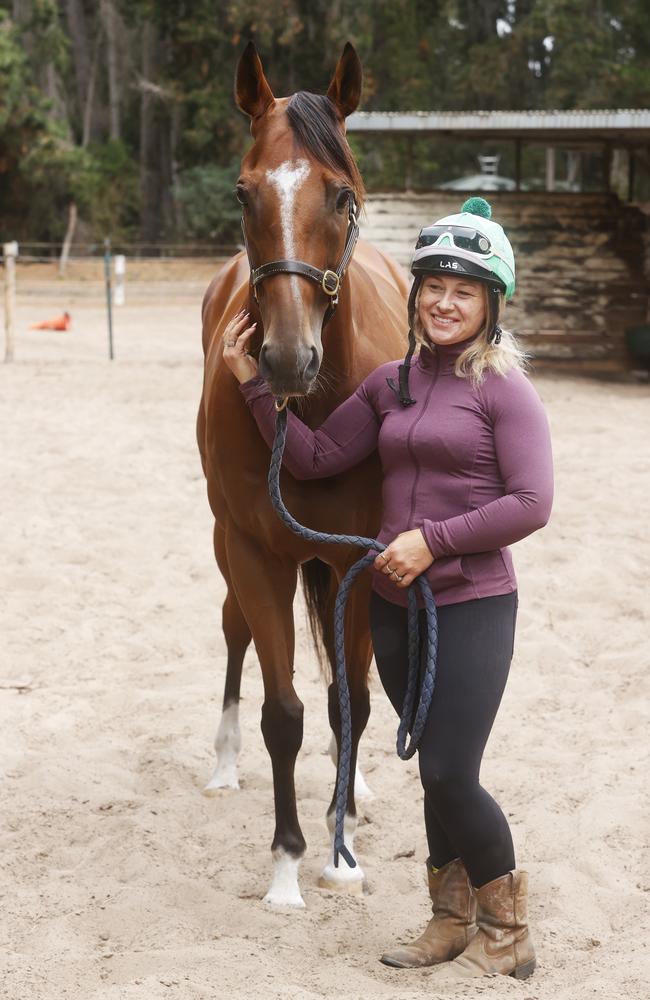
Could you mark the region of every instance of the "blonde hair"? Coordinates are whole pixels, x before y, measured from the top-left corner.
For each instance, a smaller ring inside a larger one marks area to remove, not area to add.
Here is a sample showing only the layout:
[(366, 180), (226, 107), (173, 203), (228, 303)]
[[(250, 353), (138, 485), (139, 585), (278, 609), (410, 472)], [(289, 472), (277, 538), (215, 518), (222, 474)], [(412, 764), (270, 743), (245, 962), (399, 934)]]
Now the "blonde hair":
[[(482, 382), (486, 370), (504, 376), (512, 369), (527, 370), (527, 355), (519, 346), (513, 334), (509, 331), (501, 328), (501, 342), (497, 344), (488, 340), (488, 334), (499, 320), (505, 308), (504, 296), (500, 294), (498, 298), (488, 294), (488, 287), (484, 282), (480, 282), (483, 292), (485, 311), (485, 321), (478, 335), (466, 350), (462, 352), (455, 362), (455, 373), (458, 377), (469, 378), (475, 386)], [(419, 304), (422, 287), (421, 283), (416, 296), (413, 332), (420, 349), (435, 350), (435, 346), (428, 338), (419, 317)]]

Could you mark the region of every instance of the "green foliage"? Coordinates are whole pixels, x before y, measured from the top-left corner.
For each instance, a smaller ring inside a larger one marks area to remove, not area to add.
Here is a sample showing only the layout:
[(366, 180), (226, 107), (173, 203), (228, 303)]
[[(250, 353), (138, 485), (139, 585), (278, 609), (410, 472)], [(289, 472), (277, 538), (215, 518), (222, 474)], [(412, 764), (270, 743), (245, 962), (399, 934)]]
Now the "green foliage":
[[(234, 105), (233, 82), (237, 60), (249, 38), (256, 40), (273, 92), (282, 97), (301, 89), (324, 93), (345, 41), (353, 41), (364, 67), (363, 109), (370, 110), (441, 110), (647, 107), (650, 103), (650, 23), (646, 0), (419, 0), (239, 0), (110, 0), (120, 20), (119, 50), (121, 141), (109, 141), (107, 36), (99, 0), (82, 0), (85, 68), (79, 64), (79, 24), (74, 38), (67, 19), (68, 5), (60, 0), (0, 0), (0, 210), (16, 236), (62, 238), (69, 199), (76, 198), (82, 219), (99, 240), (109, 228), (115, 238), (137, 235), (149, 211), (149, 228), (176, 239), (238, 240), (238, 209), (230, 194), (236, 166), (249, 141), (249, 122)], [(412, 187), (422, 189), (476, 169), (477, 143), (441, 142), (415, 137), (384, 140), (356, 135), (350, 139), (368, 187), (401, 188), (408, 177)], [(82, 150), (84, 97), (93, 60), (97, 60), (90, 146)], [(523, 150), (524, 166), (543, 176), (543, 156), (537, 147)], [(512, 149), (487, 143), (482, 152), (503, 151), (501, 172), (512, 173)], [(142, 135), (143, 107), (148, 100), (150, 109), (147, 142)]]
[(224, 168), (213, 165), (191, 167), (180, 175), (176, 193), (181, 218), (180, 229), (182, 237), (224, 244), (232, 244), (241, 239), (241, 209), (234, 196), (234, 189), (239, 170), (239, 160)]

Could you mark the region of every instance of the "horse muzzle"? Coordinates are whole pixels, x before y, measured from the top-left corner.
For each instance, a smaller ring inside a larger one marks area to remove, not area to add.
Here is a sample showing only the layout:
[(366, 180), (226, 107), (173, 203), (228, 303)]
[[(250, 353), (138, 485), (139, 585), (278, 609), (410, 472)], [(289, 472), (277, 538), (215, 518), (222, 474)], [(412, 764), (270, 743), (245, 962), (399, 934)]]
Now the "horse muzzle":
[(267, 381), (272, 392), (277, 396), (302, 396), (309, 392), (320, 369), (321, 355), (316, 346), (299, 345), (290, 350), (284, 347), (280, 348), (270, 343), (264, 343), (260, 351), (259, 358), (259, 374)]

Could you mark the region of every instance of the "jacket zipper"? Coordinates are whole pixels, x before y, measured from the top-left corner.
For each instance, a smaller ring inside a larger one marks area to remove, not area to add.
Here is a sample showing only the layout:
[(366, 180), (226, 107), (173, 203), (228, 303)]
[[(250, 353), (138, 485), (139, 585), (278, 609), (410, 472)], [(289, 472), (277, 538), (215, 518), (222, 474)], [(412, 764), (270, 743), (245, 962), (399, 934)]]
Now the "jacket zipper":
[(438, 379), (439, 369), (439, 358), (436, 365), (436, 370), (435, 375), (429, 387), (423, 407), (419, 415), (412, 425), (407, 436), (407, 450), (415, 466), (416, 470), (415, 476), (412, 487), (409, 517), (407, 522), (408, 530), (412, 528), (412, 522), (415, 506), (415, 500), (421, 472), (421, 468), (412, 449), (412, 440), (417, 426), (427, 410), (430, 398)]

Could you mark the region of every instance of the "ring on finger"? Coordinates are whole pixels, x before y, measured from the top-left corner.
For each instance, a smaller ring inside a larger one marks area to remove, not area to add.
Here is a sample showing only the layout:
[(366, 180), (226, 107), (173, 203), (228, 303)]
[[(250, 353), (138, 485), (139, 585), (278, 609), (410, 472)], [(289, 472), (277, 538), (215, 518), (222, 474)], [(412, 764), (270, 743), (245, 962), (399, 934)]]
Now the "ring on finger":
[(402, 581), (404, 577), (403, 576), (398, 574), (396, 570), (392, 569), (391, 576), (393, 576), (396, 578), (398, 582)]

